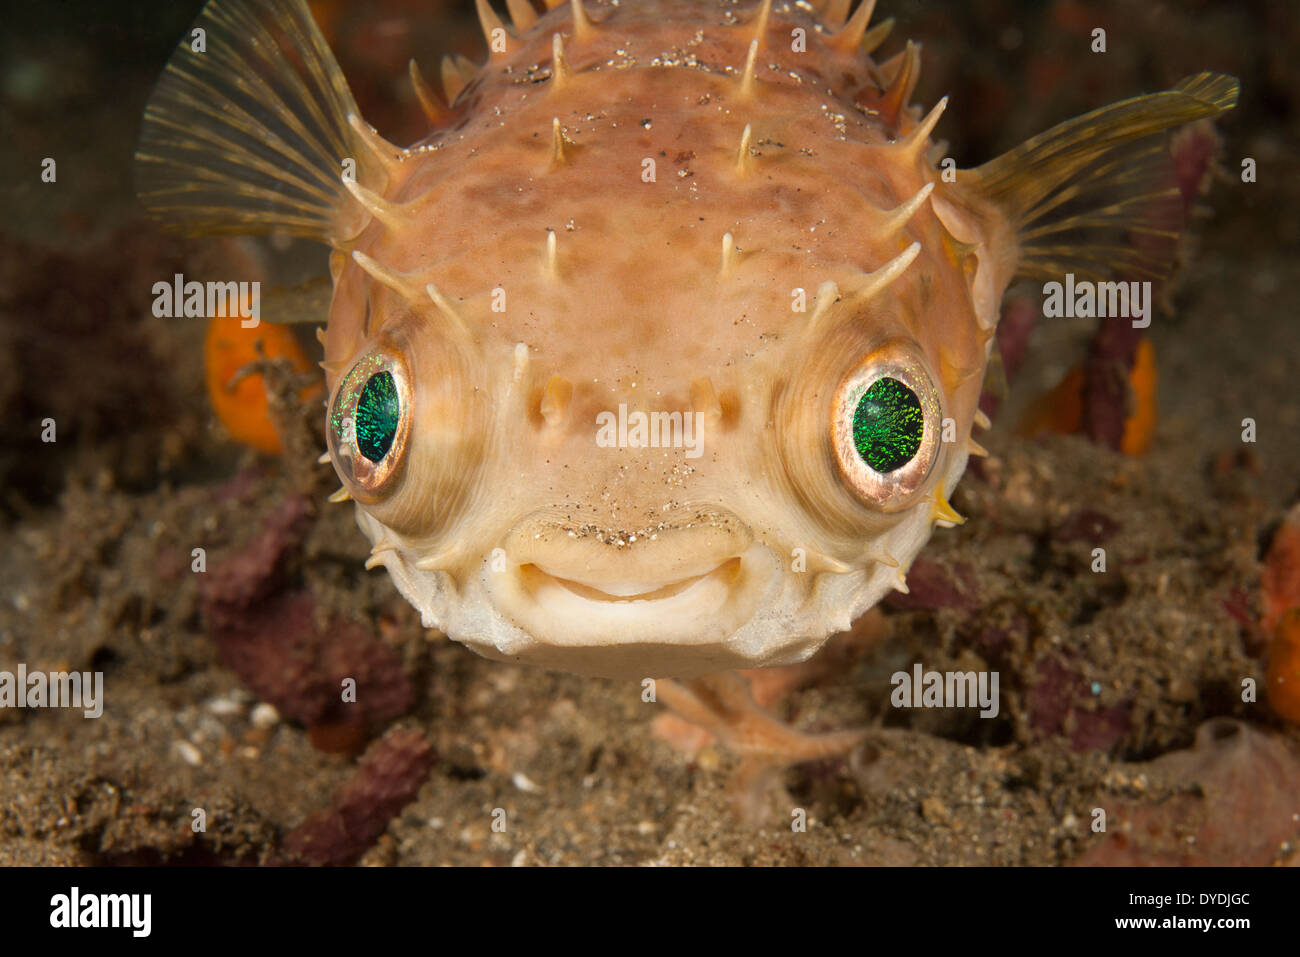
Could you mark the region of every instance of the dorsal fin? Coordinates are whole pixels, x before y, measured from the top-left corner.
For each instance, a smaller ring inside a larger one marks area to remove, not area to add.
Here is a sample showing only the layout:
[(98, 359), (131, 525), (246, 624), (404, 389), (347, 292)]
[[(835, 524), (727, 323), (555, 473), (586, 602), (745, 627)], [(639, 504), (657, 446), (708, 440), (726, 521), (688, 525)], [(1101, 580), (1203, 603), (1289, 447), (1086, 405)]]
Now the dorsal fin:
[(333, 243), (352, 235), (365, 218), (342, 185), (346, 159), (355, 162), (355, 179), (379, 191), (387, 184), (384, 168), (347, 121), (358, 109), (333, 57), (303, 0), (210, 0), (173, 54), (147, 105), (136, 158), (138, 194), (151, 213), (169, 225), (190, 233), (259, 233), (281, 231)]

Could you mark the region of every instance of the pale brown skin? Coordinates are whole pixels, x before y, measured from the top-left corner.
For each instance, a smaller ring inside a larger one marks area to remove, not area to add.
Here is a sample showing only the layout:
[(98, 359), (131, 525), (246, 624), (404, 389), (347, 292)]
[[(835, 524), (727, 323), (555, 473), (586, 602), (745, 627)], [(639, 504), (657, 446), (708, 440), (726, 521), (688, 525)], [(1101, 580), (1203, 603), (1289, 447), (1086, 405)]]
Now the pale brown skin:
[[(336, 254), (337, 288), (326, 337), (331, 385), (379, 339), (392, 342), (407, 363), (414, 396), (405, 463), (381, 498), (348, 484), (382, 563), (430, 624), (490, 655), (612, 676), (681, 675), (802, 659), (895, 586), (938, 520), (955, 521), (944, 500), (962, 473), (998, 302), (1015, 258), (1011, 235), (986, 208), (978, 220), (928, 159), (918, 111), (903, 109), (906, 63), (879, 66), (808, 13), (778, 3), (760, 32), (756, 5), (726, 23), (713, 5), (669, 0), (594, 11), (592, 27), (575, 29), (568, 6), (553, 11), (491, 60), (455, 104), (455, 120), (390, 165), (381, 206), (341, 251), (360, 251), (397, 278)], [(835, 391), (852, 371), (875, 355), (915, 363), (933, 378), (939, 419), (951, 419), (949, 438), (914, 489), (884, 510), (847, 484), (831, 447)], [(597, 416), (622, 404), (631, 410), (696, 412), (703, 418), (703, 455), (690, 459), (683, 448), (604, 448), (595, 442)], [(916, 259), (867, 297), (853, 293), (917, 242)], [(561, 34), (569, 68), (557, 82), (551, 63), (555, 33)], [(689, 596), (663, 599), (682, 579), (713, 574)], [(460, 318), (459, 324), (424, 291), (431, 282)], [(760, 39), (752, 77), (743, 74), (750, 43)], [(794, 29), (805, 31), (806, 51), (791, 50)], [(889, 215), (916, 196), (910, 217)]]

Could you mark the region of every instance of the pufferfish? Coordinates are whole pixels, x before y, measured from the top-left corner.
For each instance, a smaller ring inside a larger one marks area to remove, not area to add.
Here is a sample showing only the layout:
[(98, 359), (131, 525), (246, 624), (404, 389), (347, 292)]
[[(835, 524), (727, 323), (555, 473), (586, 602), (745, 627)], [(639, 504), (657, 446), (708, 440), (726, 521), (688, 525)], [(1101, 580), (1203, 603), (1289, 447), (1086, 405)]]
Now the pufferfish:
[(329, 244), (333, 294), (324, 331), (327, 452), (373, 554), (426, 625), (488, 657), (603, 677), (694, 679), (695, 704), (729, 707), (707, 675), (804, 661), (896, 588), (935, 528), (963, 522), (948, 502), (977, 444), (978, 396), (992, 357), (1002, 294), (1017, 277), (1160, 276), (1177, 237), (1177, 191), (1166, 182), (1168, 131), (1235, 106), (1236, 80), (1208, 72), (1069, 121), (982, 166), (959, 171), (932, 139), (948, 98), (926, 112), (910, 104), (921, 66), (917, 44), (876, 63), (892, 21), (870, 26), (875, 0), (769, 0), (544, 0), (507, 0), (512, 25), (476, 0), (489, 51), (485, 64), (444, 59), (440, 96), (412, 65), (411, 78), (432, 130), (409, 148), (388, 143), (364, 119), (303, 0), (211, 0), (172, 58), (148, 105), (138, 154), (142, 200), (154, 214), (193, 233), (291, 233)]

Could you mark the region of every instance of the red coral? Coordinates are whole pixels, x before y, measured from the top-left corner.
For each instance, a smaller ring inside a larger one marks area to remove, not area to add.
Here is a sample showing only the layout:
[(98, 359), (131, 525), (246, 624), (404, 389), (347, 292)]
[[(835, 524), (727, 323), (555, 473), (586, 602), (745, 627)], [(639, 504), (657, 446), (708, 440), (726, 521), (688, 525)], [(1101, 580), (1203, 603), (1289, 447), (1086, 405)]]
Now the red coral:
[(222, 555), (220, 561), (212, 562), (201, 594), (204, 614), (214, 632), (221, 633), (249, 628), (251, 614), (259, 603), (268, 599), (283, 586), (289, 557), (299, 548), (312, 520), (310, 503), (302, 498), (289, 498), (267, 519), (261, 532), (249, 542), (236, 551)]
[[(214, 564), (203, 595), (203, 607), (221, 664), (235, 672), (248, 687), (288, 718), (311, 727), (313, 744), (325, 751), (356, 751), (373, 732), (407, 711), (413, 703), (414, 692), (397, 653), (362, 625), (335, 616), (323, 629), (316, 622), (314, 597), (306, 590), (285, 590), (286, 569), (310, 523), (310, 507), (304, 500), (290, 499), (252, 542)], [(343, 700), (343, 680), (355, 681), (355, 700)]]
[[(322, 731), (313, 735), (313, 742), (327, 751), (353, 751), (370, 733), (409, 710), (413, 702), (413, 691), (396, 652), (359, 624), (336, 618), (324, 630), (314, 622), (314, 601), (309, 593), (302, 591), (283, 594), (261, 603), (242, 624), (213, 631), (222, 665), (234, 671), (258, 696), (274, 705), (286, 717)], [(355, 680), (355, 702), (342, 700), (343, 679)]]
[(316, 812), (286, 836), (283, 842), (281, 863), (336, 866), (354, 863), (383, 833), (391, 819), (414, 798), (431, 770), (434, 760), (433, 749), (422, 732), (412, 729), (394, 729), (372, 745), (361, 758), (353, 775), (339, 790), (329, 808)]

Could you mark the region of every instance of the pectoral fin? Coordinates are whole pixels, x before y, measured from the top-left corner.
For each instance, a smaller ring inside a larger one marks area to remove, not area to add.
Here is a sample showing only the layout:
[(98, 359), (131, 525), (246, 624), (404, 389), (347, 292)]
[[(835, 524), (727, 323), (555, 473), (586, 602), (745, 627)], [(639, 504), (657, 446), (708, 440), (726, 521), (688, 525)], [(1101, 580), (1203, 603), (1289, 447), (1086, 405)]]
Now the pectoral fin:
[(377, 190), (385, 185), (386, 159), (357, 117), (357, 107), (331, 53), (303, 0), (211, 0), (172, 56), (147, 105), (136, 158), (138, 195), (150, 212), (170, 226), (191, 233), (262, 233), (279, 231), (329, 242), (349, 238), (365, 223), (365, 214), (342, 184), (345, 174)]
[(1067, 121), (978, 168), (958, 173), (958, 184), (999, 209), (1013, 227), (1019, 242), (1018, 278), (1058, 279), (1065, 271), (1097, 280), (1118, 272), (1134, 279), (1159, 279), (1168, 273), (1182, 226), (1184, 206), (1170, 160), (1166, 130), (1222, 113), (1236, 106), (1239, 82), (1227, 75), (1204, 73), (1181, 80), (1172, 90), (1132, 98)]

